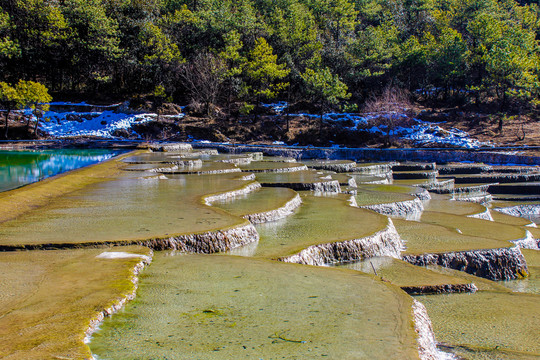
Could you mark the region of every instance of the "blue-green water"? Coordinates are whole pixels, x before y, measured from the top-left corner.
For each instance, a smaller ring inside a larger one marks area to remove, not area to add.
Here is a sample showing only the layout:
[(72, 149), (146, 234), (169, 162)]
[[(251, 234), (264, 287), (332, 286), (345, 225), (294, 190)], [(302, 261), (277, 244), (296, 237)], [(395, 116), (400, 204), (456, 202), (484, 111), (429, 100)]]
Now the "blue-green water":
[(58, 150), (24, 151), (12, 151), (10, 150), (0, 151), (0, 192), (17, 188), (24, 185), (39, 181), (45, 178), (106, 160), (122, 152), (108, 149), (56, 149)]

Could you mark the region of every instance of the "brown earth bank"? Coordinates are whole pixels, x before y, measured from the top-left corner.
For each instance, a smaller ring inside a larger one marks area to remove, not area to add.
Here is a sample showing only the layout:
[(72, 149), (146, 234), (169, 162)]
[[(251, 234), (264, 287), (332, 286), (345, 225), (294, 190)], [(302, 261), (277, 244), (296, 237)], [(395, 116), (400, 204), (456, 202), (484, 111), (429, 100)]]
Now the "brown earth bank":
[[(156, 121), (135, 125), (131, 130), (119, 130), (114, 135), (122, 138), (134, 140), (141, 137), (145, 140), (180, 141), (203, 140), (249, 144), (271, 144), (279, 140), (289, 145), (310, 146), (331, 146), (336, 144), (351, 147), (434, 147), (429, 145), (420, 145), (408, 140), (389, 137), (383, 134), (374, 134), (361, 129), (351, 130), (352, 121), (322, 122), (317, 115), (309, 116), (278, 115), (270, 109), (260, 108), (254, 114), (246, 115), (235, 114), (228, 116), (217, 110), (210, 116), (205, 116), (199, 111), (186, 107), (182, 109), (176, 104), (164, 104), (158, 109), (154, 109), (159, 115), (175, 115), (183, 110), (187, 115), (181, 119), (160, 116)], [(395, 122), (394, 126), (411, 126), (416, 118), (433, 123), (447, 130), (454, 128), (468, 132), (472, 138), (502, 146), (540, 146), (540, 120), (534, 116), (526, 115), (507, 116), (486, 112), (479, 112), (475, 109), (453, 108), (431, 108), (419, 106), (414, 106), (409, 110), (408, 117)], [(4, 114), (1, 114), (0, 129), (0, 140), (52, 139), (39, 128), (35, 134), (33, 123), (29, 123), (18, 114), (11, 114), (10, 119), (8, 137), (4, 137), (5, 121)], [(373, 125), (385, 124), (383, 119), (373, 121)], [(503, 127), (502, 133), (499, 128), (501, 118)], [(452, 147), (447, 145), (434, 145), (438, 147)], [(141, 110), (151, 111), (152, 107), (148, 105), (148, 109)]]

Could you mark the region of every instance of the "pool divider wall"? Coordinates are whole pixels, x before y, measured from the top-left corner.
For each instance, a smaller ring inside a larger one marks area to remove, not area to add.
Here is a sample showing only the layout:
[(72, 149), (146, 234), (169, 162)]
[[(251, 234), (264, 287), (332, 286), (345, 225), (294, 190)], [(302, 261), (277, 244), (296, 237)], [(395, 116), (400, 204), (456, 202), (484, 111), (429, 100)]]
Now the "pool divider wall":
[(438, 294), (462, 293), (463, 292), (473, 293), (478, 290), (477, 286), (473, 283), (469, 283), (467, 284), (444, 284), (436, 285), (414, 286), (400, 286), (402, 290), (406, 292), (410, 295)]
[(308, 167), (305, 165), (297, 165), (299, 166), (289, 167), (276, 168), (260, 169), (251, 169), (247, 170), (247, 171), (255, 173), (284, 173), (301, 171), (308, 170)]
[(490, 210), (486, 208), (486, 209), (484, 212), (476, 214), (468, 215), (467, 216), (467, 217), (471, 218), (484, 219), (482, 220), (494, 221), (494, 219), (492, 217)]
[(283, 187), (290, 188), (297, 191), (309, 191), (322, 192), (339, 193), (341, 192), (341, 188), (338, 180), (328, 180), (324, 181), (309, 183), (263, 183), (263, 186), (268, 187)]
[(160, 238), (136, 242), (137, 244), (149, 247), (155, 250), (176, 250), (186, 252), (209, 254), (228, 251), (233, 249), (259, 240), (259, 235), (253, 224), (249, 223), (248, 224), (232, 228), (206, 232), (202, 233), (172, 236), (167, 238)]
[(115, 300), (113, 304), (109, 307), (100, 311), (94, 318), (90, 320), (89, 325), (85, 332), (84, 343), (88, 344), (91, 340), (91, 337), (94, 332), (98, 330), (99, 326), (105, 318), (117, 312), (129, 301), (133, 300), (136, 296), (137, 288), (138, 290), (139, 275), (142, 270), (152, 262), (153, 252), (151, 249), (149, 255), (142, 255), (140, 261), (133, 267), (131, 279), (130, 279), (133, 284), (133, 288), (126, 294), (122, 297)]
[(540, 239), (536, 239), (531, 233), (531, 232), (527, 230), (526, 233), (526, 237), (522, 239), (511, 241), (517, 246), (524, 249), (540, 250)]
[(344, 263), (371, 257), (380, 256), (388, 256), (396, 258), (400, 258), (400, 252), (404, 248), (404, 244), (396, 229), (393, 224), (392, 220), (388, 218), (388, 223), (386, 228), (372, 235), (363, 238), (309, 246), (297, 254), (277, 259), (285, 262), (322, 266), (335, 263)]
[(431, 321), (424, 305), (415, 299), (413, 299), (412, 310), (415, 330), (417, 334), (418, 349), (419, 357), (423, 360), (438, 360), (442, 358), (437, 350), (435, 337)]
[(264, 212), (245, 215), (242, 217), (248, 220), (253, 224), (269, 222), (281, 219), (286, 217), (292, 214), (302, 203), (301, 197), (297, 194), (294, 198), (289, 201), (283, 206), (277, 209), (272, 210)]
[(368, 209), (387, 216), (393, 216), (407, 218), (418, 218), (424, 209), (423, 203), (419, 198), (414, 198), (416, 199), (397, 202), (369, 205), (358, 206), (362, 208)]
[(441, 253), (430, 253), (415, 255), (404, 255), (403, 259), (411, 264), (420, 266), (437, 265), (457, 270), (466, 272), (473, 275), (493, 280), (512, 280), (528, 276), (528, 270), (526, 261), (518, 246), (506, 248), (488, 249)]
[(484, 150), (468, 150), (428, 149), (388, 149), (354, 148), (337, 149), (331, 148), (308, 148), (278, 147), (250, 145), (237, 145), (213, 143), (202, 143), (204, 144), (193, 143), (193, 147), (198, 147), (215, 148), (221, 151), (237, 153), (259, 151), (267, 155), (290, 157), (298, 159), (347, 159), (351, 160), (400, 161), (445, 162), (474, 162), (494, 164), (509, 164), (540, 165), (540, 157), (534, 156), (507, 154), (494, 150), (490, 151)]
[[(260, 188), (261, 188), (261, 184), (255, 181), (248, 184), (238, 189), (222, 193), (217, 194), (207, 195), (203, 197), (205, 204), (211, 206), (212, 203), (216, 201), (229, 199), (236, 196), (245, 195)], [(248, 182), (250, 179), (248, 177)]]
[(499, 208), (495, 208), (496, 211), (510, 215), (518, 217), (523, 216), (521, 217), (534, 216), (532, 215), (540, 216), (540, 204), (523, 204), (514, 206)]

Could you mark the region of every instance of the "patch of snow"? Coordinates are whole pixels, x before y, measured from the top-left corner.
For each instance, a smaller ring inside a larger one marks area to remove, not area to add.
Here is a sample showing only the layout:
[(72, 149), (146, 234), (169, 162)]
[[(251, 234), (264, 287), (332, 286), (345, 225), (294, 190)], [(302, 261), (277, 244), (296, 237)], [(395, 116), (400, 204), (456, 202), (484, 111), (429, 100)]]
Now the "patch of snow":
[(271, 144), (276, 145), (286, 145), (286, 143), (282, 141), (275, 141)]
[(145, 255), (130, 253), (124, 252), (104, 252), (96, 256), (96, 258), (107, 259), (119, 259), (134, 258), (151, 259), (147, 256)]
[(263, 107), (272, 109), (278, 114), (282, 114), (284, 110), (288, 105), (288, 103), (283, 101), (281, 101), (279, 102), (267, 104), (262, 104)]
[(475, 139), (471, 138), (467, 132), (461, 130), (455, 129), (446, 130), (437, 125), (416, 119), (414, 119), (416, 124), (412, 126), (411, 130), (409, 133), (402, 136), (403, 139), (408, 139), (420, 144), (428, 144), (451, 145), (464, 148), (471, 149), (489, 146), (490, 147), (495, 146), (491, 143), (487, 142), (481, 142)]

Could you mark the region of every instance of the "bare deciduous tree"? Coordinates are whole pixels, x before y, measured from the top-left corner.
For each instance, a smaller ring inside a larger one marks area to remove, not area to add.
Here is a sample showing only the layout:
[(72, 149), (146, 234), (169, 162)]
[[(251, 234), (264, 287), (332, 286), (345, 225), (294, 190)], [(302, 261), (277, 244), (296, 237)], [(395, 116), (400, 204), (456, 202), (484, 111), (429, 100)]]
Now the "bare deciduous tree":
[(201, 52), (195, 56), (192, 60), (185, 64), (182, 69), (181, 76), (190, 93), (192, 102), (196, 102), (204, 104), (206, 114), (212, 117), (211, 106), (215, 104), (223, 83), (226, 70), (226, 65), (222, 59), (215, 55), (209, 52)]
[(373, 97), (365, 103), (364, 112), (370, 113), (376, 116), (379, 124), (386, 126), (386, 146), (392, 146), (392, 136), (397, 124), (403, 117), (407, 110), (412, 106), (406, 91), (389, 85), (383, 91), (379, 96)]

